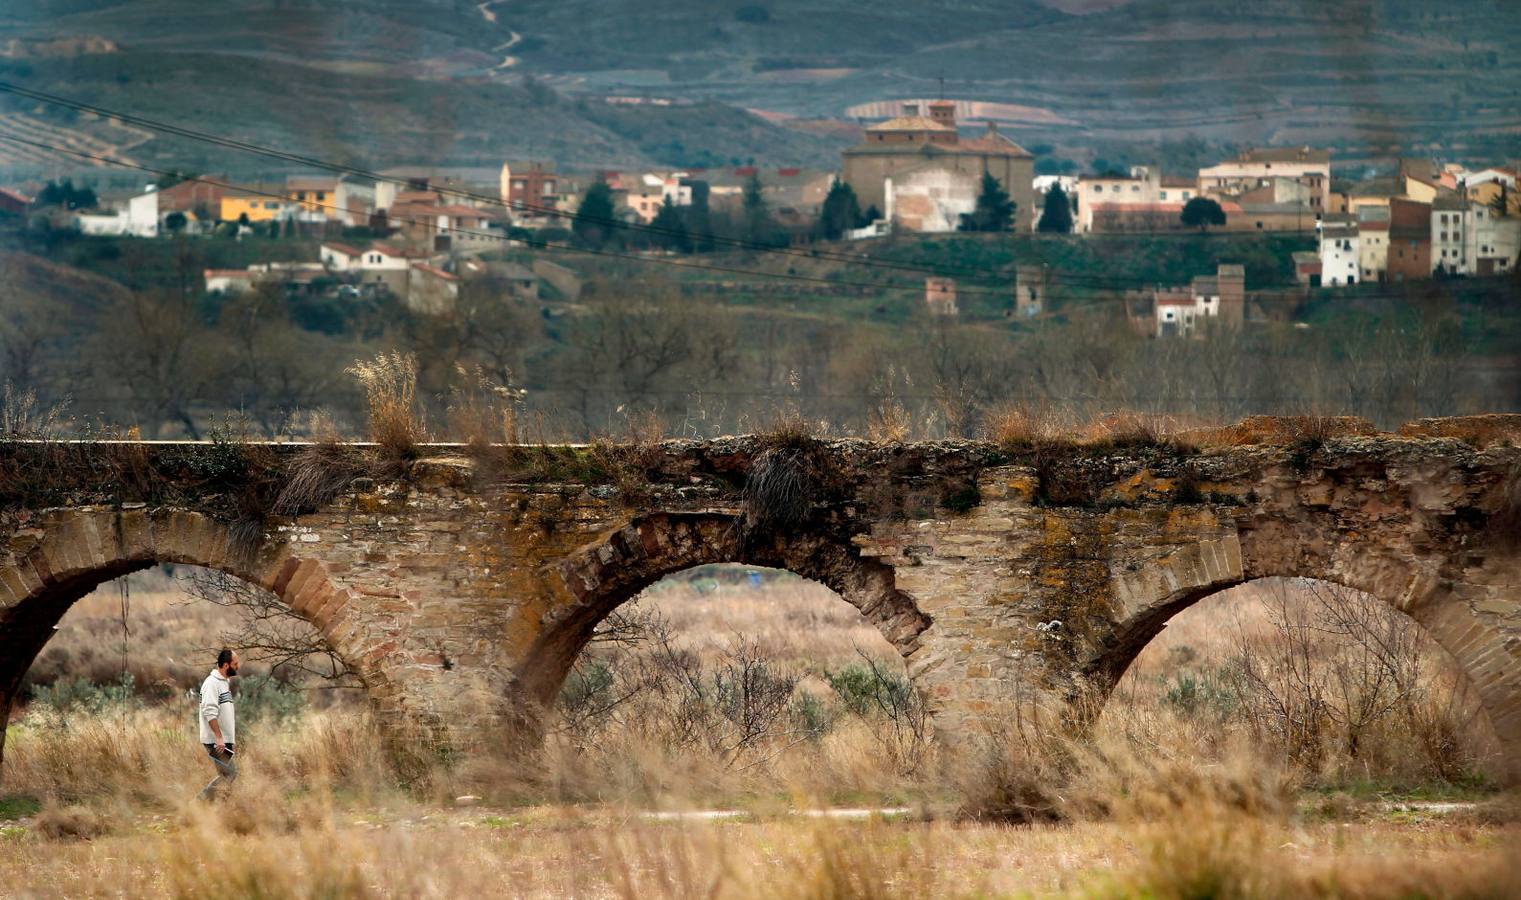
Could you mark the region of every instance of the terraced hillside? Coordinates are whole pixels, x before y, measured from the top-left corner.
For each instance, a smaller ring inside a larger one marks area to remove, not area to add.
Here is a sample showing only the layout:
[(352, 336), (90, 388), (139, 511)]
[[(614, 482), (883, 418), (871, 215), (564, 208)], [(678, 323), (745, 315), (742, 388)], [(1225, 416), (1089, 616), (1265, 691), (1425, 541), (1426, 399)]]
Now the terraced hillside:
[[(1477, 160), (1516, 156), (1521, 142), (1521, 4), (1510, 0), (1348, 0), (1013, 0), (904, 0), (867, 7), (838, 0), (676, 0), (654, 5), (623, 0), (228, 0), (214, 4), (175, 0), (44, 0), (5, 11), (0, 29), (0, 77), (307, 152), (383, 161), (471, 162), (532, 155), (592, 166), (650, 161), (694, 166), (745, 161), (830, 164), (852, 133), (791, 118), (841, 117), (861, 103), (944, 94), (1015, 114), (1020, 142), (1050, 145), (1055, 155), (1117, 159), (1125, 148), (1170, 142), (1209, 146), (1257, 143), (1330, 145), (1342, 160), (1416, 151)], [(145, 158), (227, 168), (222, 158), (202, 159), (197, 150), (153, 141), (135, 151)], [(52, 117), (48, 124), (72, 129), (78, 122)], [(608, 103), (609, 97), (645, 101), (643, 105)]]

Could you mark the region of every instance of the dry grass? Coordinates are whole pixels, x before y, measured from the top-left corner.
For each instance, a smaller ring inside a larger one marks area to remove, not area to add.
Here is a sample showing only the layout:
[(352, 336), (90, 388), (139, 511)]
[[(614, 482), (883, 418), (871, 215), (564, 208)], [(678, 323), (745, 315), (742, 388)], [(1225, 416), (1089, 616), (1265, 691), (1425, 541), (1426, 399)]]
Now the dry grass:
[[(0, 822), (0, 880), (6, 896), (447, 897), (475, 894), (544, 897), (1281, 897), (1484, 897), (1517, 895), (1521, 827), (1502, 803), (1450, 814), (1405, 814), (1348, 793), (1305, 807), (1299, 791), (1306, 781), (1268, 741), (1171, 710), (1158, 678), (1227, 660), (1232, 629), (1261, 632), (1269, 626), (1261, 598), (1245, 592), (1180, 615), (1136, 663), (1128, 686), (1101, 721), (1093, 744), (1058, 742), (1037, 718), (1011, 710), (974, 757), (931, 754), (908, 772), (887, 753), (879, 718), (844, 718), (817, 740), (779, 734), (731, 763), (701, 745), (673, 745), (651, 727), (652, 707), (631, 713), (583, 744), (562, 733), (530, 765), (471, 760), (452, 770), (400, 771), (370, 719), (355, 710), (310, 711), (282, 721), (248, 722), (239, 782), (230, 802), (209, 809), (188, 800), (211, 774), (184, 706), (133, 708), (64, 717), (35, 706), (12, 726), (6, 748), (4, 792), (38, 796), (44, 810), (16, 823)], [(795, 691), (832, 699), (820, 673), (869, 657), (885, 664), (896, 654), (847, 604), (817, 585), (789, 577), (752, 585), (747, 576), (712, 569), (649, 590), (631, 614), (656, 613), (674, 628), (674, 650), (713, 666), (732, 659), (742, 631), (772, 665), (802, 673)], [(914, 809), (904, 820), (811, 820), (788, 811), (825, 805), (903, 805)], [(740, 820), (651, 820), (640, 811), (715, 805), (748, 811)], [(108, 591), (75, 609), (109, 623), (112, 596)], [(618, 645), (593, 644), (592, 658), (617, 659)], [(481, 796), (480, 806), (461, 807), (451, 800), (464, 792)]]
[(985, 433), (985, 437), (1007, 450), (1024, 449), (1070, 438), (1072, 433), (1071, 423), (1050, 408), (1042, 406), (1017, 405), (1001, 408), (988, 417)]
[(1336, 438), (1371, 435), (1377, 432), (1370, 421), (1359, 417), (1330, 415), (1300, 415), (1296, 416), (1250, 416), (1233, 425), (1210, 427), (1193, 427), (1179, 433), (1181, 439), (1199, 447), (1231, 447), (1253, 445), (1272, 445), (1285, 446), (1298, 444), (1317, 445)]
[(520, 410), (523, 392), (509, 384), (500, 384), (490, 378), (478, 367), (471, 371), (459, 366), (456, 371), (461, 382), (452, 387), (447, 410), (450, 436), (455, 440), (464, 442), (477, 450), (496, 444), (516, 444), (520, 442)]
[(365, 393), (368, 413), (368, 436), (387, 457), (393, 459), (408, 459), (416, 456), (417, 446), (429, 440), (424, 417), (419, 405), (417, 390), (418, 363), (414, 356), (397, 351), (379, 353), (374, 360), (357, 362), (346, 371), (359, 381)]

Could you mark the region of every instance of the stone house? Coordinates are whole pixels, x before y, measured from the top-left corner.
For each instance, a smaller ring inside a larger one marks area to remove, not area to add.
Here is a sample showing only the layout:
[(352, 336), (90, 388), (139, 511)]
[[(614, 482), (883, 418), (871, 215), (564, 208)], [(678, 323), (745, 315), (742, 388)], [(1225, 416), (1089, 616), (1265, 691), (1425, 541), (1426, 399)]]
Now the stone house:
[(1389, 279), (1396, 282), (1420, 280), (1430, 277), (1431, 270), (1431, 204), (1402, 198), (1393, 198), (1389, 201), (1390, 219), (1388, 261), (1387, 271)]
[(908, 114), (868, 127), (861, 143), (843, 152), (843, 180), (852, 187), (863, 211), (872, 206), (886, 211), (888, 182), (932, 163), (944, 169), (980, 180), (985, 172), (995, 177), (1017, 205), (1015, 230), (1032, 231), (1038, 218), (1033, 185), (1034, 155), (999, 133), (991, 122), (982, 136), (965, 140), (958, 132), (954, 101), (939, 101), (929, 104), (928, 116), (919, 115), (916, 107)]
[(1211, 194), (1232, 194), (1252, 189), (1271, 179), (1285, 178), (1300, 182), (1308, 189), (1311, 209), (1319, 215), (1330, 209), (1331, 151), (1306, 147), (1296, 148), (1263, 148), (1244, 151), (1237, 158), (1198, 170), (1198, 191)]
[(926, 309), (930, 315), (952, 317), (959, 315), (957, 299), (957, 284), (955, 279), (942, 277), (927, 277), (925, 281), (925, 295)]

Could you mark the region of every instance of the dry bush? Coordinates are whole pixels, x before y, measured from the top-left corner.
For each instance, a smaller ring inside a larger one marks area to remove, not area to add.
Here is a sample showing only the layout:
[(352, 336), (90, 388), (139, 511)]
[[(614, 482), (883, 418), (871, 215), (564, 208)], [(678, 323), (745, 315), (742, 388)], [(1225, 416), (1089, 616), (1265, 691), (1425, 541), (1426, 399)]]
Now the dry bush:
[[(867, 414), (866, 435), (872, 441), (884, 443), (900, 443), (909, 439), (914, 426), (913, 415), (899, 398), (897, 389), (901, 371), (895, 366), (889, 364), (885, 378), (878, 380), (874, 392), (876, 396)], [(912, 382), (907, 372), (903, 371), (900, 376), (904, 387), (912, 387)]]
[(78, 805), (57, 806), (51, 805), (44, 808), (35, 818), (34, 825), (41, 834), (52, 839), (79, 839), (88, 840), (108, 834), (112, 829), (111, 815), (98, 808)]
[(1429, 418), (1403, 424), (1398, 431), (1401, 436), (1435, 438), (1449, 438), (1459, 440), (1478, 448), (1495, 445), (1510, 446), (1521, 444), (1521, 414), (1511, 413), (1473, 415), (1451, 418)]
[(1372, 423), (1363, 418), (1351, 416), (1310, 414), (1306, 415), (1272, 415), (1250, 416), (1232, 425), (1211, 428), (1189, 429), (1178, 436), (1197, 446), (1210, 447), (1230, 447), (1256, 445), (1272, 445), (1285, 446), (1299, 444), (1317, 447), (1327, 441), (1341, 437), (1370, 435), (1377, 432)]
[(352, 841), (333, 829), (330, 823), (305, 828), (296, 842), (250, 831), (231, 838), (224, 833), (229, 823), (244, 821), (247, 814), (260, 815), (260, 811), (194, 810), (189, 824), (160, 846), (158, 863), (167, 895), (187, 900), (212, 896), (234, 898), (364, 898), (381, 895), (364, 876), (362, 864), (367, 855)]
[(744, 528), (747, 534), (785, 535), (807, 518), (815, 501), (818, 485), (814, 472), (813, 456), (807, 448), (778, 446), (762, 450), (751, 463), (743, 490)]
[(1067, 438), (1069, 432), (1060, 415), (1046, 406), (1012, 405), (1000, 408), (989, 416), (986, 424), (985, 437), (1006, 450), (1021, 450), (1061, 441)]
[(524, 392), (512, 386), (511, 382), (499, 383), (478, 366), (471, 370), (461, 365), (455, 368), (460, 381), (451, 386), (447, 412), (450, 437), (476, 448), (484, 448), (496, 444), (516, 444), (521, 441), (519, 421)]
[(950, 752), (950, 766), (959, 800), (957, 815), (962, 818), (1018, 824), (1058, 821), (1068, 814), (1062, 792), (1074, 770), (1071, 744), (1063, 737), (1064, 731), (1049, 712), (1029, 703), (1015, 701), (1002, 711), (984, 720), (980, 734), (962, 738), (962, 742)]
[(370, 463), (354, 448), (346, 446), (333, 439), (325, 439), (306, 446), (287, 464), (282, 486), (273, 504), (273, 513), (285, 517), (293, 517), (322, 508), (345, 491), (355, 479), (371, 472)]
[(1104, 740), (1121, 741), (1152, 756), (1224, 761), (1249, 750), (1275, 766), (1285, 768), (1301, 784), (1482, 785), (1500, 757), (1496, 740), (1471, 687), (1454, 663), (1413, 620), (1378, 599), (1330, 584), (1276, 578), (1240, 587), (1171, 621), (1164, 635), (1135, 661), (1098, 721)]
[(368, 412), (369, 438), (380, 447), (382, 454), (390, 459), (409, 459), (415, 457), (418, 445), (429, 440), (423, 416), (418, 404), (417, 389), (417, 361), (414, 356), (397, 351), (379, 353), (374, 360), (357, 362), (346, 371), (358, 380), (365, 393)]
[(40, 403), (34, 390), (18, 388), (7, 379), (0, 391), (0, 439), (44, 439), (60, 434), (70, 426), (71, 422), (66, 414), (67, 403), (51, 406), (44, 406)]
[(1087, 444), (1103, 447), (1130, 448), (1149, 447), (1177, 443), (1176, 435), (1181, 431), (1177, 420), (1170, 416), (1130, 411), (1124, 411), (1103, 416), (1088, 423), (1083, 430), (1083, 439)]

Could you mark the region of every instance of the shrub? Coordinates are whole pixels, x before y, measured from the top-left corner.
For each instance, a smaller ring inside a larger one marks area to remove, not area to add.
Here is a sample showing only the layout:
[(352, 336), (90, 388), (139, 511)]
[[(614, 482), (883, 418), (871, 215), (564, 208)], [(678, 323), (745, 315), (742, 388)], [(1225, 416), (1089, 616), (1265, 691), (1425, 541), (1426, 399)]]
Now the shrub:
[(239, 687), (237, 697), (238, 718), (251, 722), (266, 723), (278, 723), (292, 718), (303, 712), (306, 706), (306, 696), (300, 690), (269, 675), (245, 677)]
[(417, 362), (414, 356), (396, 351), (378, 354), (373, 361), (356, 363), (346, 371), (359, 381), (365, 392), (369, 417), (369, 436), (387, 457), (398, 460), (415, 458), (418, 444), (427, 441), (427, 430), (417, 403)]

